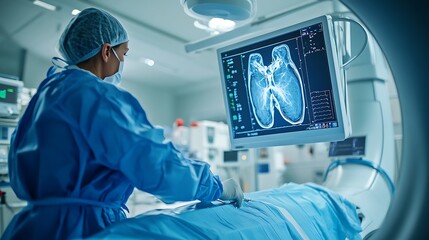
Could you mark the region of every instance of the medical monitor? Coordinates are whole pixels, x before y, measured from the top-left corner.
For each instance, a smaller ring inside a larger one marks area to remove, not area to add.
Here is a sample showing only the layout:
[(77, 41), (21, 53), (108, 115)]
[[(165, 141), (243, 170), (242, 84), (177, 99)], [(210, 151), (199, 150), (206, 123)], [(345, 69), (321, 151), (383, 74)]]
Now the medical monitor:
[(359, 136), (357, 137), (352, 137), (348, 138), (343, 141), (332, 142), (330, 143), (329, 152), (329, 157), (361, 157), (365, 155), (366, 136)]
[(21, 108), (19, 101), (19, 94), (24, 84), (20, 81), (16, 80), (7, 78), (0, 76), (0, 118), (14, 118), (18, 117)]
[(217, 50), (217, 55), (220, 68), (223, 92), (227, 113), (232, 149), (250, 148), (319, 142), (342, 141), (350, 135), (350, 129), (344, 99), (344, 94), (335, 47), (332, 21), (330, 16), (323, 16), (315, 19), (226, 46)]

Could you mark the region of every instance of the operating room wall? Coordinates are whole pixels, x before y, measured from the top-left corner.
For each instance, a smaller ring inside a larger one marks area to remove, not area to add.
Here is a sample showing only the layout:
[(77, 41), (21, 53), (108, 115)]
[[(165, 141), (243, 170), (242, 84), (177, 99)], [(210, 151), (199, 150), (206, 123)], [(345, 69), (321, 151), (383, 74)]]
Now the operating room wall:
[(12, 41), (9, 40), (5, 37), (0, 36), (0, 74), (3, 74), (16, 77), (21, 78), (23, 68), (22, 63), (25, 55), (25, 51), (20, 47)]
[[(51, 61), (29, 51), (23, 49), (17, 45), (13, 44), (6, 48), (7, 44), (0, 44), (0, 74), (5, 74), (15, 76), (21, 79), (24, 83), (24, 87), (29, 88), (37, 88), (41, 82), (45, 79), (48, 68), (52, 65)], [(176, 116), (174, 102), (175, 100), (173, 96), (172, 91), (167, 88), (147, 85), (136, 81), (130, 81), (124, 79), (122, 86), (129, 91), (139, 100), (152, 124), (164, 126), (171, 126)]]
[(24, 82), (24, 87), (29, 88), (37, 88), (46, 76), (46, 72), (51, 65), (50, 61), (39, 56), (16, 45), (16, 46), (12, 44), (10, 48), (6, 48), (0, 44), (0, 64), (0, 74), (5, 74), (17, 77)]
[(40, 57), (33, 53), (28, 51), (27, 50), (25, 56), (24, 61), (22, 79), (26, 88), (38, 88), (38, 87), (42, 81), (46, 78), (46, 75), (47, 71), (52, 64), (50, 61), (44, 58)]
[(223, 95), (221, 87), (221, 83), (219, 79), (215, 79), (209, 80), (182, 89), (176, 92), (175, 98), (176, 112), (177, 117), (185, 120), (185, 124), (188, 125), (192, 121), (198, 121), (205, 120), (226, 122), (226, 111), (225, 111)]
[(121, 84), (121, 86), (127, 90), (136, 97), (142, 106), (146, 113), (150, 122), (154, 125), (158, 125), (164, 127), (171, 127), (176, 117), (174, 104), (175, 100), (172, 92), (173, 90), (165, 87), (153, 86), (135, 81), (129, 81), (125, 78)]

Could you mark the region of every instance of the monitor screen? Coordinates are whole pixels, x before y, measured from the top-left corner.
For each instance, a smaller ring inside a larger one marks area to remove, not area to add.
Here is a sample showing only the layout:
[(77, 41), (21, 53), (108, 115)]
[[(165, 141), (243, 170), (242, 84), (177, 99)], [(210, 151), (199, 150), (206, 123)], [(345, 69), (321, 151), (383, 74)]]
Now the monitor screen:
[(17, 90), (18, 92), (18, 87), (13, 85), (5, 84), (0, 83), (0, 102), (3, 103), (8, 103), (15, 104), (17, 103), (18, 95)]
[(329, 153), (329, 157), (350, 156), (361, 156), (365, 155), (365, 146), (366, 138), (365, 136), (361, 136), (359, 137), (351, 137), (343, 141), (333, 142), (330, 143)]
[(239, 160), (239, 151), (224, 151), (224, 162), (238, 162)]
[(0, 75), (0, 118), (16, 118), (19, 116), (21, 108), (21, 103), (19, 99), (20, 94), (23, 87), (23, 82), (12, 78), (7, 78), (3, 76), (5, 75)]
[(332, 24), (330, 16), (323, 16), (318, 18), (224, 47), (217, 51), (221, 74), (224, 97), (227, 111), (231, 140), (231, 144), (233, 149), (309, 143), (314, 142), (344, 140), (349, 134), (348, 118), (345, 112), (344, 95), (342, 85), (340, 81), (337, 57), (334, 49)]

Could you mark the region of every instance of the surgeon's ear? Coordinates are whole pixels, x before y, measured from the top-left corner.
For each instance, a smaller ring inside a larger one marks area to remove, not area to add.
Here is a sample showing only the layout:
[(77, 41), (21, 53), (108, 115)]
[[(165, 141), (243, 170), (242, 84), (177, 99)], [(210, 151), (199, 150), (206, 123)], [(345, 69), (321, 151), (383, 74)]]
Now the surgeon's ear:
[(110, 56), (111, 52), (110, 49), (111, 51), (111, 45), (108, 43), (104, 43), (106, 44), (103, 44), (100, 53), (101, 51), (101, 57), (104, 62), (107, 62)]

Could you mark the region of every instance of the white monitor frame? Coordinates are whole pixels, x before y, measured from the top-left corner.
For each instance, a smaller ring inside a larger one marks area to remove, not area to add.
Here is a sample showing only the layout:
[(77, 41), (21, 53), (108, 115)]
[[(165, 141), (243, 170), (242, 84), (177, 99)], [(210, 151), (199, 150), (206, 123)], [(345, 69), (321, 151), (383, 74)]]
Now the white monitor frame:
[[(341, 141), (347, 138), (351, 133), (351, 128), (346, 109), (345, 95), (344, 91), (346, 91), (342, 84), (344, 80), (341, 75), (340, 66), (336, 49), (333, 25), (331, 16), (326, 15), (278, 30), (220, 48), (216, 51), (221, 75), (222, 88), (228, 123), (232, 149), (243, 149), (287, 145), (323, 142)], [(223, 64), (222, 54), (230, 51), (235, 50), (266, 40), (286, 34), (318, 23), (322, 24), (330, 77), (332, 88), (332, 97), (334, 104), (338, 126), (333, 128), (314, 129), (271, 134), (236, 138), (234, 135), (234, 127), (231, 116), (226, 87), (226, 75), (224, 71)]]

